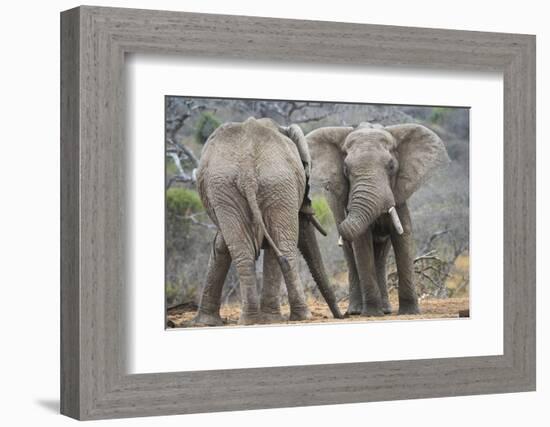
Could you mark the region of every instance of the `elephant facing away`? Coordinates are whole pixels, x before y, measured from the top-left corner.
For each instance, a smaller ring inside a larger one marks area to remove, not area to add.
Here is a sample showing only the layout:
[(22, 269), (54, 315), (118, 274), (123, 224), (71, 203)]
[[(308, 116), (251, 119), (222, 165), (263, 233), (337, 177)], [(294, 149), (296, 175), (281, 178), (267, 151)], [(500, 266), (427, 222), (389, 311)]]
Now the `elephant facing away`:
[[(282, 320), (279, 298), (281, 275), (286, 285), (290, 307), (290, 320), (303, 320), (311, 317), (297, 270), (297, 254), (299, 246), (323, 295), (336, 316), (340, 317), (335, 298), (325, 273), (312, 226), (316, 222), (304, 206), (309, 166), (309, 154), (303, 133), (296, 124), (283, 129), (271, 120), (250, 118), (242, 123), (228, 123), (218, 128), (209, 138), (204, 148), (196, 175), (199, 193), (208, 215), (219, 229), (214, 241), (195, 324), (222, 325), (219, 313), (221, 292), (231, 261), (235, 265), (239, 279), (241, 294), (241, 309), (240, 324), (251, 324)], [(255, 263), (261, 249), (265, 249), (264, 258), (264, 283), (261, 298), (257, 294)]]
[(364, 123), (356, 127), (327, 127), (314, 130), (306, 136), (312, 159), (312, 182), (325, 190), (329, 205), (337, 223), (349, 274), (349, 305), (347, 313), (375, 316), (391, 313), (386, 284), (386, 258), (391, 244), (394, 250), (398, 275), (399, 314), (417, 314), (419, 310), (413, 279), (413, 244), (412, 227), (407, 200), (438, 167), (448, 163), (447, 152), (440, 138), (430, 129), (418, 124), (406, 124), (385, 126)]

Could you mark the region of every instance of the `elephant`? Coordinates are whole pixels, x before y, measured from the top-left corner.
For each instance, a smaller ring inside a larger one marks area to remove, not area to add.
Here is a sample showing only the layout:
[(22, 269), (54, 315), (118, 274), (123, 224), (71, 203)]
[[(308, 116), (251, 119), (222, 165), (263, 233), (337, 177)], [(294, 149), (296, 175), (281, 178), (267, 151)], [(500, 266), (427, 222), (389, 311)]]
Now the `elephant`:
[(433, 171), (447, 164), (449, 160), (445, 146), (437, 134), (423, 125), (413, 123), (385, 126), (362, 122), (358, 127), (325, 127), (314, 130), (306, 135), (307, 141), (312, 159), (312, 184), (323, 189), (336, 222), (348, 269), (349, 289), (349, 304), (346, 315), (381, 316), (392, 312), (386, 284), (386, 260), (391, 243), (394, 251), (398, 276), (398, 314), (416, 314), (420, 312), (413, 280), (413, 240), (411, 219), (407, 201), (416, 190), (432, 175)]
[[(199, 194), (207, 213), (218, 229), (213, 244), (195, 324), (222, 325), (219, 313), (222, 287), (232, 261), (235, 265), (240, 284), (241, 296), (241, 312), (239, 323), (244, 325), (282, 320), (279, 297), (281, 275), (286, 285), (290, 307), (290, 320), (305, 320), (311, 317), (297, 270), (297, 251), (301, 251), (323, 296), (336, 317), (341, 316), (323, 264), (313, 228), (321, 229), (313, 214), (307, 193), (311, 161), (304, 135), (298, 125), (282, 127), (270, 119), (250, 118), (241, 123), (226, 123), (213, 132), (204, 146), (196, 176)], [(264, 249), (264, 284), (260, 299), (257, 292), (255, 264), (261, 249)]]

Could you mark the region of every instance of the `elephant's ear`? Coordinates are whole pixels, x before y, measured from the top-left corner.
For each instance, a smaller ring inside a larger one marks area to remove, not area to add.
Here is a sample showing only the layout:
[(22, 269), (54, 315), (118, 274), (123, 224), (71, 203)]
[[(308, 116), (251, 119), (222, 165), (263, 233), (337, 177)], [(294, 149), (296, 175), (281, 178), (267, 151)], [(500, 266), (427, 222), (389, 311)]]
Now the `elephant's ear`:
[(279, 126), (279, 130), (282, 134), (286, 136), (295, 144), (306, 174), (306, 179), (309, 180), (311, 172), (311, 158), (307, 142), (302, 130), (299, 126), (295, 124), (291, 124), (290, 126), (286, 127)]
[(311, 180), (313, 187), (322, 188), (330, 194), (329, 201), (331, 208), (336, 219), (345, 217), (344, 209), (347, 204), (348, 190), (348, 181), (344, 174), (343, 169), (344, 159), (345, 155), (342, 151), (345, 139), (353, 129), (352, 127), (323, 127), (315, 130), (307, 134), (306, 138), (310, 152), (312, 165)]
[(416, 124), (403, 124), (399, 125), (389, 126), (385, 128), (395, 139), (397, 143), (397, 155), (399, 163), (399, 169), (394, 188), (394, 196), (397, 205), (402, 204), (440, 167), (447, 164), (449, 160), (445, 147), (442, 141), (436, 133), (424, 126)]

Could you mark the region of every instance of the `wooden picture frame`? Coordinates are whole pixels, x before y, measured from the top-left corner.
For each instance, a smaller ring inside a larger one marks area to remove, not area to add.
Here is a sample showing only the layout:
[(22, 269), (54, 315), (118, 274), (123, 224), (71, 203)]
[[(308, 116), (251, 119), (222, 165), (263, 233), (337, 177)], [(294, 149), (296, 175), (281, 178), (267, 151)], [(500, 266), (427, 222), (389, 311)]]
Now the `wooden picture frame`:
[[(525, 35), (294, 20), (81, 6), (61, 13), (61, 413), (80, 420), (283, 407), (525, 391), (535, 390), (535, 36)], [(350, 65), (376, 65), (461, 70), (502, 71), (504, 84), (504, 260), (503, 355), (417, 360), (127, 375), (125, 369), (126, 328), (125, 323), (126, 232), (125, 220), (124, 59), (126, 53), (154, 53)]]

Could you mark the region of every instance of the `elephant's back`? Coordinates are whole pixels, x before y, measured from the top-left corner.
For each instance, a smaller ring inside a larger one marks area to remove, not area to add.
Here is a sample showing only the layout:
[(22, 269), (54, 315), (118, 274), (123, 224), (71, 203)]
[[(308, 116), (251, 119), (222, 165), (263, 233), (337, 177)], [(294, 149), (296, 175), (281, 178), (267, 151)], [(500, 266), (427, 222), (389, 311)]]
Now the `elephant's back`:
[(274, 123), (270, 120), (250, 118), (241, 123), (229, 122), (218, 127), (208, 139), (201, 155), (201, 164), (205, 160), (209, 162), (216, 161), (223, 161), (236, 164), (249, 160), (255, 163), (263, 161), (263, 157), (274, 158), (285, 158), (290, 163), (295, 163), (300, 158), (295, 146), (289, 139), (280, 133)]
[(265, 120), (249, 119), (241, 123), (227, 123), (219, 127), (210, 137), (204, 147), (197, 173), (197, 183), (203, 204), (210, 205), (222, 197), (226, 202), (244, 195), (246, 186), (253, 185), (258, 195), (259, 202), (262, 206), (264, 197), (270, 203), (282, 202), (287, 198), (292, 200), (303, 196), (305, 189), (305, 173), (295, 144), (288, 138), (279, 132), (276, 126)]
[(289, 203), (297, 199), (301, 203), (301, 199), (305, 190), (305, 171), (296, 144), (287, 137), (278, 131), (267, 128), (262, 133), (262, 137), (257, 142), (255, 147), (255, 170), (259, 188), (259, 194), (263, 195), (272, 203)]
[(216, 129), (208, 139), (203, 149), (199, 166), (199, 170), (212, 168), (217, 163), (225, 163), (232, 164), (243, 160), (245, 153), (243, 149), (244, 130), (241, 123), (234, 123), (230, 122), (222, 125)]
[(199, 172), (203, 169), (210, 170), (214, 169), (231, 170), (236, 173), (246, 171), (252, 167), (258, 176), (279, 175), (291, 175), (297, 171), (302, 172), (303, 168), (296, 145), (287, 137), (278, 131), (275, 123), (271, 120), (250, 118), (241, 123), (227, 123), (219, 127), (208, 140), (203, 150)]

